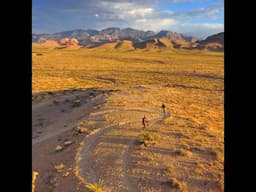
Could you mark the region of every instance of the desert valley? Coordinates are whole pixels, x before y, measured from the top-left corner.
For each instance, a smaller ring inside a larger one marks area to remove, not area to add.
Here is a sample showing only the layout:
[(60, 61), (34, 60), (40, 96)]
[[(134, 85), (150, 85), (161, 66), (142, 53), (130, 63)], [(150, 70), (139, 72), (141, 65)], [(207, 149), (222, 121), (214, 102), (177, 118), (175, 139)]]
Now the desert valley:
[[(88, 191), (117, 192), (158, 192), (162, 191), (217, 192), (224, 191), (224, 32), (201, 39), (170, 31), (143, 31), (130, 28), (123, 29), (111, 27), (101, 30), (76, 30), (50, 34), (33, 34), (32, 41), (32, 170), (38, 173), (35, 184), (35, 191), (42, 192), (84, 192)], [(144, 129), (141, 121), (144, 116), (148, 119), (148, 124)], [(167, 108), (162, 108), (163, 103)]]

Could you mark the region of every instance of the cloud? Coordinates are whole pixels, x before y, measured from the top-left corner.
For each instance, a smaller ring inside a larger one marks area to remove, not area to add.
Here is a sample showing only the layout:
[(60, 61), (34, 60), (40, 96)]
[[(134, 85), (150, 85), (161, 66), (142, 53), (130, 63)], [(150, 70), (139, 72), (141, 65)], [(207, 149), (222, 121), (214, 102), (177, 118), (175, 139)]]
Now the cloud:
[(174, 3), (185, 3), (198, 2), (204, 2), (208, 0), (169, 0), (169, 2)]
[(174, 25), (176, 21), (173, 19), (166, 18), (164, 19), (155, 18), (157, 19), (141, 19), (135, 20), (132, 24), (131, 22), (131, 27), (142, 30), (146, 30), (144, 29), (155, 31), (159, 31), (168, 27), (168, 28)]
[(223, 17), (224, 13), (224, 7), (222, 3), (217, 3), (219, 4), (214, 4), (206, 7), (202, 7), (185, 11), (176, 12), (174, 15), (174, 17), (180, 20), (191, 20), (197, 18), (206, 18), (212, 20), (216, 20), (219, 18)]
[(105, 7), (105, 13), (107, 13), (103, 16), (107, 22), (108, 20), (114, 18), (119, 19), (120, 24), (121, 23), (125, 23), (128, 25), (125, 27), (130, 27), (142, 30), (152, 30), (157, 31), (167, 27), (169, 27), (175, 23), (175, 20), (172, 18), (173, 12), (168, 10), (164, 10), (160, 11), (153, 8), (146, 4), (139, 4), (132, 1), (128, 2), (118, 2), (118, 3), (102, 1), (100, 5), (101, 7)]
[[(219, 2), (212, 4), (203, 4), (209, 0), (129, 0), (125, 1), (121, 0), (54, 0), (33, 0), (33, 6), (32, 11), (33, 15), (32, 20), (33, 31), (42, 32), (47, 32), (51, 33), (65, 30), (80, 29), (78, 28), (89, 29), (102, 29), (108, 27), (118, 27), (123, 28), (130, 27), (143, 30), (151, 30), (155, 31), (164, 30), (171, 30), (179, 32), (189, 33), (197, 36), (203, 36), (208, 33), (221, 29), (223, 24), (216, 22), (224, 19), (223, 18), (224, 7), (222, 1), (215, 0)], [(195, 8), (186, 6), (187, 8), (175, 10), (172, 5), (179, 6), (179, 4), (191, 3), (193, 2), (200, 2), (201, 7), (196, 6)], [(165, 9), (164, 5), (168, 5)]]
[(181, 33), (198, 37), (203, 39), (210, 35), (215, 34), (220, 32), (224, 32), (224, 24), (220, 23), (180, 23), (176, 25), (171, 28), (177, 32)]
[(98, 9), (100, 9), (104, 8), (104, 11), (109, 17), (106, 17), (106, 19), (110, 17), (110, 18), (115, 17), (115, 18), (124, 19), (138, 19), (148, 17), (154, 12), (154, 9), (152, 7), (138, 4), (134, 2), (118, 2), (118, 3), (102, 1), (102, 2), (97, 5), (98, 7)]

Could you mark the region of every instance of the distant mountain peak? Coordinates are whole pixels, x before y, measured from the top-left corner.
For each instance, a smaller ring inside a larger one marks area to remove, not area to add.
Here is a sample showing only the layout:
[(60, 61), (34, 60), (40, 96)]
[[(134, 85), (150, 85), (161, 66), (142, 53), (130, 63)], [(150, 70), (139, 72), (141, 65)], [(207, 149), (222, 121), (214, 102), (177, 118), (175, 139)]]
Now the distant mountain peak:
[[(157, 33), (153, 31), (148, 30), (146, 31), (134, 29), (130, 27), (122, 29), (118, 27), (109, 27), (101, 30), (89, 29), (86, 30), (82, 29), (69, 30), (56, 33), (48, 34), (38, 34), (32, 33), (32, 42), (38, 42), (43, 39), (45, 40), (49, 40), (58, 41), (64, 38), (74, 38), (82, 45), (95, 44), (99, 44), (115, 42), (126, 40), (128, 40), (134, 43), (143, 43), (138, 47), (173, 47), (177, 48), (188, 47), (207, 48), (208, 47), (216, 49), (224, 47), (224, 32), (209, 36), (204, 40), (200, 40), (195, 37), (186, 35), (172, 31), (168, 30), (162, 30)], [(127, 46), (127, 42), (125, 43), (121, 43), (118, 47)]]

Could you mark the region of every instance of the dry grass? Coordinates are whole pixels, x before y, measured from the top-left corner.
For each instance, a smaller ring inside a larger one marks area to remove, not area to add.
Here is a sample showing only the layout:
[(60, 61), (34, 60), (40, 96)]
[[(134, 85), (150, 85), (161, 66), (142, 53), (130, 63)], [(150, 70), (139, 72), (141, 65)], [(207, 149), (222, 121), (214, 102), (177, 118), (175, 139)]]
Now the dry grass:
[[(33, 47), (32, 65), (33, 75), (32, 80), (33, 92), (50, 91), (79, 88), (91, 88), (118, 89), (122, 91), (114, 94), (107, 100), (105, 108), (110, 107), (123, 108), (130, 107), (153, 110), (159, 113), (157, 117), (152, 114), (149, 120), (162, 116), (161, 103), (166, 103), (166, 112), (172, 114), (158, 125), (152, 128), (155, 132), (138, 132), (133, 136), (142, 141), (158, 141), (155, 146), (155, 151), (147, 152), (150, 148), (143, 149), (144, 154), (150, 161), (137, 162), (155, 170), (155, 163), (166, 166), (166, 171), (169, 175), (186, 181), (188, 191), (206, 191), (203, 184), (193, 182), (193, 181), (205, 179), (212, 183), (216, 182), (217, 175), (219, 175), (219, 182), (223, 184), (224, 152), (223, 148), (224, 138), (224, 96), (223, 92), (224, 86), (224, 78), (223, 53), (218, 52), (179, 50), (134, 50), (128, 51), (120, 49), (113, 50), (93, 49), (87, 49), (67, 50), (63, 49), (57, 50), (38, 47)], [(115, 116), (111, 113), (105, 116), (107, 123), (118, 123), (120, 119), (124, 121), (140, 120), (142, 116), (140, 112), (119, 113)], [(193, 162), (200, 162), (203, 166), (194, 166)], [(138, 169), (140, 175), (146, 176)], [(153, 135), (157, 133), (157, 138)]]
[(153, 133), (146, 131), (141, 131), (138, 135), (137, 137), (140, 144), (144, 144), (144, 146), (146, 146), (156, 144), (158, 136), (154, 133)]
[(90, 192), (103, 192), (104, 182), (103, 180), (100, 180), (96, 183), (90, 183), (85, 185), (85, 189)]
[(215, 160), (220, 162), (223, 163), (224, 161), (224, 157), (222, 149), (218, 148), (210, 150), (210, 154), (212, 154), (214, 156)]
[(179, 191), (183, 192), (187, 191), (187, 186), (185, 182), (181, 181), (179, 181), (175, 178), (171, 178), (170, 180), (170, 184), (171, 188), (175, 188), (180, 190)]
[(165, 169), (166, 172), (169, 173), (175, 172), (175, 169), (174, 165), (170, 164), (168, 164)]
[(182, 156), (188, 157), (188, 158), (192, 157), (192, 152), (191, 152), (187, 150), (181, 149), (179, 149), (175, 151), (176, 154)]
[[(89, 49), (83, 48), (75, 50), (59, 49), (49, 49), (42, 47), (33, 46), (32, 66), (33, 74), (32, 82), (33, 88), (33, 92), (46, 91), (52, 91), (73, 88), (104, 87), (113, 87), (117, 86), (111, 82), (102, 81), (94, 77), (101, 76), (105, 78), (114, 78), (123, 86), (128, 87), (131, 85), (136, 85), (138, 81), (142, 84), (178, 85), (190, 87), (195, 87), (205, 89), (223, 89), (223, 53), (215, 53), (203, 51), (171, 50), (163, 50), (159, 52), (155, 50), (144, 52), (140, 50), (133, 51), (117, 50), (113, 50)], [(205, 78), (208, 76), (212, 77), (211, 79)], [(36, 55), (41, 53), (41, 57)]]

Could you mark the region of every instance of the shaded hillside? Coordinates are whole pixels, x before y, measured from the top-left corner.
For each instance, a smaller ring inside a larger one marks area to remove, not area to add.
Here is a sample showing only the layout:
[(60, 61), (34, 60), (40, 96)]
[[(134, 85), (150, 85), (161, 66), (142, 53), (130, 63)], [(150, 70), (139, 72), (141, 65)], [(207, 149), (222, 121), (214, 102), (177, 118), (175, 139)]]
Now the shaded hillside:
[(89, 39), (90, 36), (89, 33), (85, 32), (87, 31), (85, 30), (78, 29), (78, 30), (65, 31), (51, 34), (32, 34), (32, 41), (35, 42), (39, 40), (42, 38), (58, 41), (63, 38), (75, 38), (79, 40), (80, 41)]
[(219, 43), (224, 45), (224, 32), (219, 33), (214, 35), (212, 35), (206, 38), (203, 42), (212, 42)]
[(198, 44), (197, 48), (202, 49), (206, 49), (216, 51), (220, 51), (224, 50), (224, 32), (219, 33), (214, 35), (212, 35), (208, 37), (204, 40), (203, 41), (199, 41), (199, 46)]
[(155, 38), (167, 38), (171, 40), (175, 40), (179, 39), (180, 40), (189, 41), (189, 42), (195, 39), (194, 37), (186, 36), (182, 35), (182, 34), (170, 31), (161, 31), (157, 33), (153, 31), (145, 31), (129, 28), (122, 29), (115, 27), (111, 27), (99, 31), (97, 30), (90, 29), (86, 30), (78, 29), (76, 30), (66, 31), (50, 34), (32, 34), (32, 42), (36, 42), (41, 38), (49, 39), (53, 40), (58, 41), (63, 38), (74, 38), (78, 39), (81, 44), (88, 44), (94, 42), (102, 42), (102, 43), (120, 40), (127, 40), (136, 41), (134, 42), (149, 40)]
[(118, 49), (133, 50), (134, 49), (133, 44), (133, 42), (129, 40), (122, 40), (124, 41), (120, 41), (116, 44), (115, 48)]
[(75, 40), (70, 44), (81, 45), (87, 48), (100, 48), (109, 49), (107, 48), (116, 49), (138, 49), (165, 48), (188, 49), (199, 49), (203, 50), (205, 49), (215, 51), (224, 51), (224, 32), (212, 35), (203, 40), (199, 41), (196, 37), (188, 36), (175, 32), (164, 30), (160, 31), (158, 34), (153, 31), (146, 31), (138, 30), (130, 28), (121, 29), (117, 27), (111, 27), (101, 30), (101, 31), (89, 29), (90, 30), (77, 30), (67, 31), (51, 34), (32, 34), (32, 42), (40, 42), (48, 40), (45, 44), (54, 44), (53, 41), (57, 41), (63, 46), (65, 39), (71, 39)]
[(37, 41), (39, 42), (33, 43), (39, 46), (50, 47), (57, 47), (61, 45), (57, 42), (58, 41), (45, 39), (43, 38), (39, 38), (41, 39)]
[(146, 41), (140, 42), (136, 42), (132, 45), (136, 48), (141, 49), (150, 49), (159, 47), (158, 44), (158, 40), (156, 39), (151, 39)]

